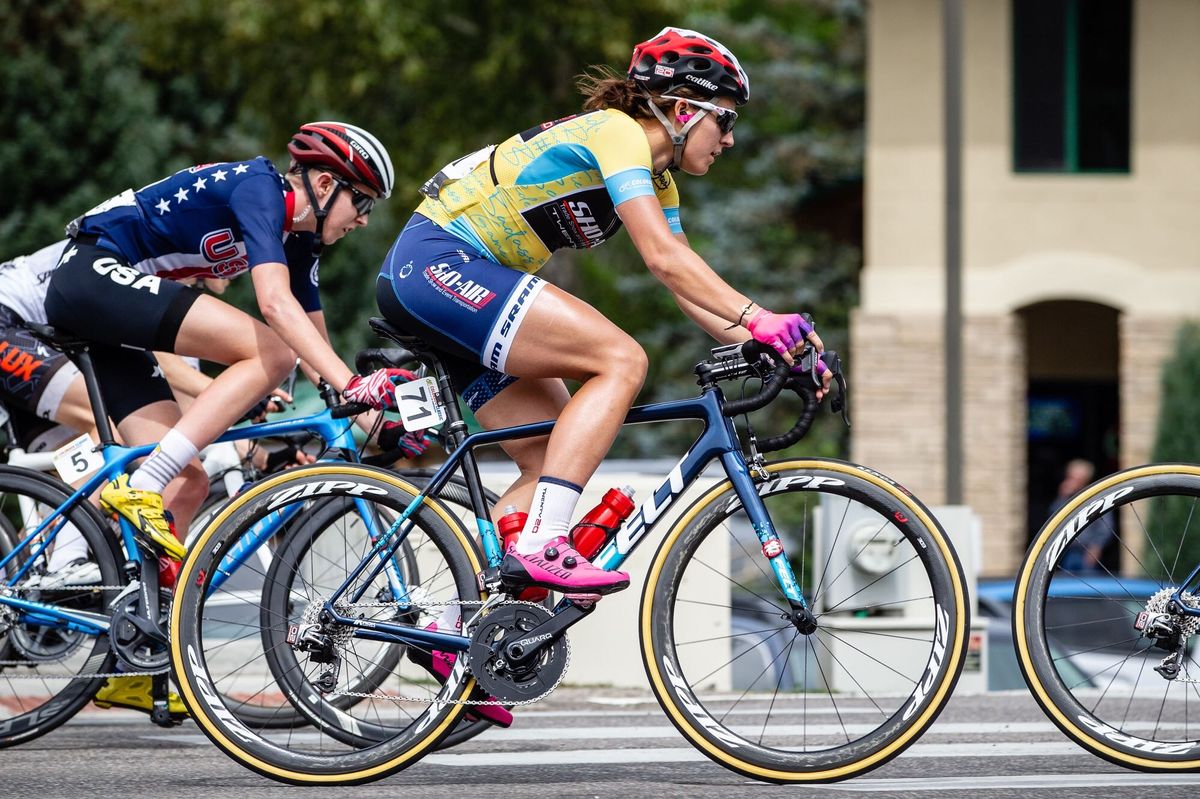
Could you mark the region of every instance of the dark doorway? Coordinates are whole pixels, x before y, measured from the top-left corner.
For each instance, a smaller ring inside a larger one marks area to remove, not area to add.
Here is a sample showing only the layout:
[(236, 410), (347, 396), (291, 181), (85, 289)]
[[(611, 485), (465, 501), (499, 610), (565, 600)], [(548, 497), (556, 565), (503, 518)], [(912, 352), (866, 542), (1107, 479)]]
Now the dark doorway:
[[(1118, 311), (1107, 306), (1077, 301), (1054, 301), (1030, 306), (1020, 312), (1025, 324), (1028, 368), (1027, 397), (1027, 532), (1031, 538), (1046, 519), (1058, 496), (1068, 463), (1081, 458), (1094, 466), (1093, 480), (1114, 472), (1119, 466)], [(1113, 539), (1102, 555), (1102, 563), (1115, 571), (1119, 564), (1119, 542)]]

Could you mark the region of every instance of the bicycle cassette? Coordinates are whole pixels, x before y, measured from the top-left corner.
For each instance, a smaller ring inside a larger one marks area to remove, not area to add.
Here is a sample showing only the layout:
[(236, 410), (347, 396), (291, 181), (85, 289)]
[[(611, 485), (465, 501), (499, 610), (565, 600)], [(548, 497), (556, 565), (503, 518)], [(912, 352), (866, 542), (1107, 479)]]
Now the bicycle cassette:
[(562, 636), (540, 648), (532, 657), (519, 663), (510, 663), (505, 651), (506, 644), (518, 639), (551, 618), (552, 614), (540, 605), (524, 602), (506, 602), (488, 613), (474, 624), (471, 644), (468, 653), (470, 670), (485, 694), (492, 696), (504, 704), (522, 704), (536, 701), (551, 692), (564, 677), (569, 661), (569, 645), (566, 637)]

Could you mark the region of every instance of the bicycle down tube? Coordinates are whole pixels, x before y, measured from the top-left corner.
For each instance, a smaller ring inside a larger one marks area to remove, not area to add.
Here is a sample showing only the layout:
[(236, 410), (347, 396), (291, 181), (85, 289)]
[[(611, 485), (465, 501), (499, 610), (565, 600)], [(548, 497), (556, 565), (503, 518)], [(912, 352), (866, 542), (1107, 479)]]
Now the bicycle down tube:
[[(756, 490), (730, 417), (723, 414), (721, 392), (711, 389), (696, 398), (637, 406), (628, 411), (625, 424), (695, 419), (704, 422), (704, 429), (663, 482), (636, 510), (593, 560), (599, 568), (618, 569), (646, 534), (711, 462), (719, 459), (749, 517), (761, 545), (777, 539), (777, 534)], [(377, 620), (366, 624), (337, 612), (334, 605), (373, 563), (369, 576), (359, 584), (369, 585), (403, 542), (408, 528), (400, 530), (430, 494), (435, 494), (475, 447), (546, 434), (554, 427), (554, 420), (475, 433), (467, 437), (357, 566), (324, 604), (334, 621), (355, 628), (356, 637), (433, 646), (442, 651), (467, 651), (470, 640), (460, 635), (418, 629)], [(783, 593), (794, 606), (808, 609), (801, 590), (781, 546), (768, 560)], [(500, 551), (495, 531), (483, 508), (477, 521), (490, 568), (499, 565)], [(476, 469), (464, 469), (468, 482), (480, 480)], [(351, 602), (359, 600), (353, 592)]]

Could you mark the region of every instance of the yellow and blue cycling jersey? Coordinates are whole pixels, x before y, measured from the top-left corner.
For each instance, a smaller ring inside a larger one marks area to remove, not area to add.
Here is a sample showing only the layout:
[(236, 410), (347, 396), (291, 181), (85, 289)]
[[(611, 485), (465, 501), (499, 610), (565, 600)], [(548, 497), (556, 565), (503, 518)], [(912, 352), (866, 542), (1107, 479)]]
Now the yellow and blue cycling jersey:
[(621, 203), (639, 196), (656, 195), (672, 233), (680, 232), (678, 188), (669, 173), (652, 174), (650, 146), (640, 124), (619, 110), (607, 109), (542, 124), (514, 136), (497, 146), (489, 157), (463, 178), (440, 185), (436, 199), (427, 198), (416, 211), (496, 260), (500, 264), (531, 273), (536, 271), (561, 247), (589, 248), (609, 239), (622, 225), (615, 209)]

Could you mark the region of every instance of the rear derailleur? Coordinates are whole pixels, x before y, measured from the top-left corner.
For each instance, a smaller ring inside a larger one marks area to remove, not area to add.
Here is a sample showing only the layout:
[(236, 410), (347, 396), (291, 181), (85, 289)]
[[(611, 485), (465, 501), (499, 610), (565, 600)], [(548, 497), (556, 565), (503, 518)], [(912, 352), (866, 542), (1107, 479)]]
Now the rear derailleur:
[[(1141, 634), (1152, 642), (1152, 647), (1169, 653), (1154, 670), (1167, 680), (1177, 680), (1183, 670), (1183, 663), (1188, 639), (1200, 630), (1200, 617), (1187, 614), (1179, 599), (1174, 599), (1174, 588), (1165, 588), (1156, 593), (1148, 602), (1145, 609), (1135, 617), (1134, 626)], [(1179, 597), (1189, 607), (1193, 607), (1194, 596), (1184, 592)], [(1185, 676), (1184, 681), (1189, 681)]]

